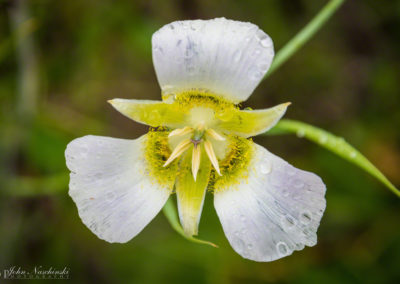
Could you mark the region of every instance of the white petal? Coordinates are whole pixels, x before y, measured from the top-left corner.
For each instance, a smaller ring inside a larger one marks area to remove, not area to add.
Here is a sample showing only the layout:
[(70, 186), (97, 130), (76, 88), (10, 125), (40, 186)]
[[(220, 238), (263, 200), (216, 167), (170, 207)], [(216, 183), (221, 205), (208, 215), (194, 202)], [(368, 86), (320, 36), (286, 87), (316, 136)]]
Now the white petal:
[(324, 197), (326, 189), (321, 179), (315, 174), (297, 169), (290, 165), (282, 159), (272, 154), (262, 147), (254, 144), (254, 155), (247, 180), (243, 180), (236, 186), (224, 189), (218, 189), (215, 193), (214, 204), (226, 235), (230, 243), (237, 253), (246, 258), (257, 261), (272, 261), (291, 254), (295, 250), (302, 250), (305, 245), (312, 246), (316, 244), (317, 240), (316, 232), (326, 206), (326, 202)]
[(194, 88), (207, 89), (236, 103), (247, 99), (259, 83), (269, 68), (274, 55), (272, 39), (255, 25), (250, 23), (228, 20), (223, 17), (211, 20), (179, 21), (166, 25), (154, 34), (152, 39), (153, 55), (153, 60), (158, 80), (164, 93), (172, 93)]
[(69, 143), (66, 150), (67, 165), (71, 172), (70, 177), (70, 187), (69, 194), (77, 205), (79, 214), (84, 224), (100, 238), (110, 242), (126, 242), (135, 236), (154, 218), (164, 205), (168, 198), (172, 188), (162, 188), (156, 183), (152, 181), (144, 171), (146, 167), (143, 155), (143, 144), (147, 136), (145, 135), (135, 140), (129, 140), (95, 136), (87, 136), (76, 139)]

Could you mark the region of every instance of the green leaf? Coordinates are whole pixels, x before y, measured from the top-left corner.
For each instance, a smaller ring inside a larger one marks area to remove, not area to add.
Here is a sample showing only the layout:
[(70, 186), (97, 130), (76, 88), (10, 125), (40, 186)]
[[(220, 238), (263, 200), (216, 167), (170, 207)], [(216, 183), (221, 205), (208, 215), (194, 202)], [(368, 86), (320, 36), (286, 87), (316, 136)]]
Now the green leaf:
[(177, 211), (172, 199), (170, 198), (166, 203), (163, 209), (163, 212), (170, 224), (173, 228), (175, 231), (188, 240), (196, 243), (209, 245), (216, 248), (218, 247), (217, 245), (211, 242), (198, 239), (193, 237), (187, 236), (184, 232), (184, 231), (179, 222)]
[(365, 157), (357, 150), (342, 138), (334, 135), (324, 130), (302, 122), (291, 120), (283, 119), (269, 132), (263, 135), (275, 134), (294, 133), (299, 137), (307, 139), (318, 144), (323, 147), (331, 151), (341, 157), (358, 166), (379, 180), (391, 190), (395, 194), (400, 198), (400, 192), (377, 168)]

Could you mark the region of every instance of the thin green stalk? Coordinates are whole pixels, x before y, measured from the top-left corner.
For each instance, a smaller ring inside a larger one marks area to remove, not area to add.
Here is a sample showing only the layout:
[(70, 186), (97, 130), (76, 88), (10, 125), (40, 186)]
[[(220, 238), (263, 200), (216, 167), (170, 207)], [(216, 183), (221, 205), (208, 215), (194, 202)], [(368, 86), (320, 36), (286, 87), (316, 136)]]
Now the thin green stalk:
[(176, 208), (171, 198), (166, 202), (166, 203), (163, 209), (163, 212), (173, 229), (182, 236), (188, 240), (197, 243), (209, 245), (213, 247), (218, 247), (217, 245), (211, 242), (202, 240), (189, 236), (185, 234), (183, 229), (180, 224), (179, 221)]
[(332, 134), (320, 128), (298, 121), (286, 119), (282, 119), (270, 132), (265, 133), (265, 135), (270, 135), (290, 133), (296, 134), (300, 138), (305, 138), (323, 147), (344, 159), (356, 165), (380, 181), (385, 185), (396, 195), (400, 198), (400, 191), (365, 157), (361, 153), (342, 138)]
[(274, 60), (271, 65), (269, 70), (263, 79), (267, 78), (270, 75), (274, 72), (284, 63), (314, 35), (339, 8), (343, 4), (345, 0), (330, 0), (321, 10), (304, 28), (283, 47), (277, 53)]

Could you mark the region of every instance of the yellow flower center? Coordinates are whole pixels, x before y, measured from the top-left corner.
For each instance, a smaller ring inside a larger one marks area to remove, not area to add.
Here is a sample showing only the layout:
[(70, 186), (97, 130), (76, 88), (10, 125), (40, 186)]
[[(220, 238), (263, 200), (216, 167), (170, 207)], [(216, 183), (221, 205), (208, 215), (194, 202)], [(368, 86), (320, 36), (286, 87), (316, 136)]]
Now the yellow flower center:
[[(152, 129), (146, 149), (146, 157), (150, 164), (150, 173), (154, 172), (154, 175), (164, 175), (166, 180), (170, 180), (165, 176), (171, 173), (167, 170), (171, 168), (182, 167), (180, 163), (184, 160), (183, 157), (188, 151), (191, 155), (191, 170), (193, 178), (196, 181), (202, 163), (202, 159), (207, 159), (211, 162), (213, 169), (211, 173), (210, 185), (214, 188), (218, 185), (231, 184), (238, 180), (246, 176), (251, 153), (250, 140), (231, 134), (222, 132), (218, 125), (222, 120), (228, 120), (229, 114), (238, 109), (234, 104), (228, 102), (217, 96), (199, 91), (197, 90), (176, 95), (172, 103), (175, 107), (177, 112), (179, 111), (186, 114), (185, 124), (169, 132), (167, 128)], [(161, 155), (159, 149), (163, 149)], [(160, 181), (160, 177), (156, 178)]]

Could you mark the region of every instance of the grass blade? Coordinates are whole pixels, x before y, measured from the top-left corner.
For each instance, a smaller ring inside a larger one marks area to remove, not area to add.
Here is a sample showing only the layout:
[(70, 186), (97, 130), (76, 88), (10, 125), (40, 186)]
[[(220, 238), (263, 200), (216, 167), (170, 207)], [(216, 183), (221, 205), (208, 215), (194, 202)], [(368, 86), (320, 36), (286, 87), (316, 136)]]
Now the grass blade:
[(377, 168), (365, 157), (357, 150), (342, 138), (334, 135), (324, 130), (302, 122), (286, 119), (282, 119), (271, 131), (263, 135), (273, 134), (294, 133), (301, 138), (303, 137), (315, 143), (316, 143), (346, 160), (358, 166), (376, 178), (389, 188), (393, 193), (400, 197), (400, 192)]

